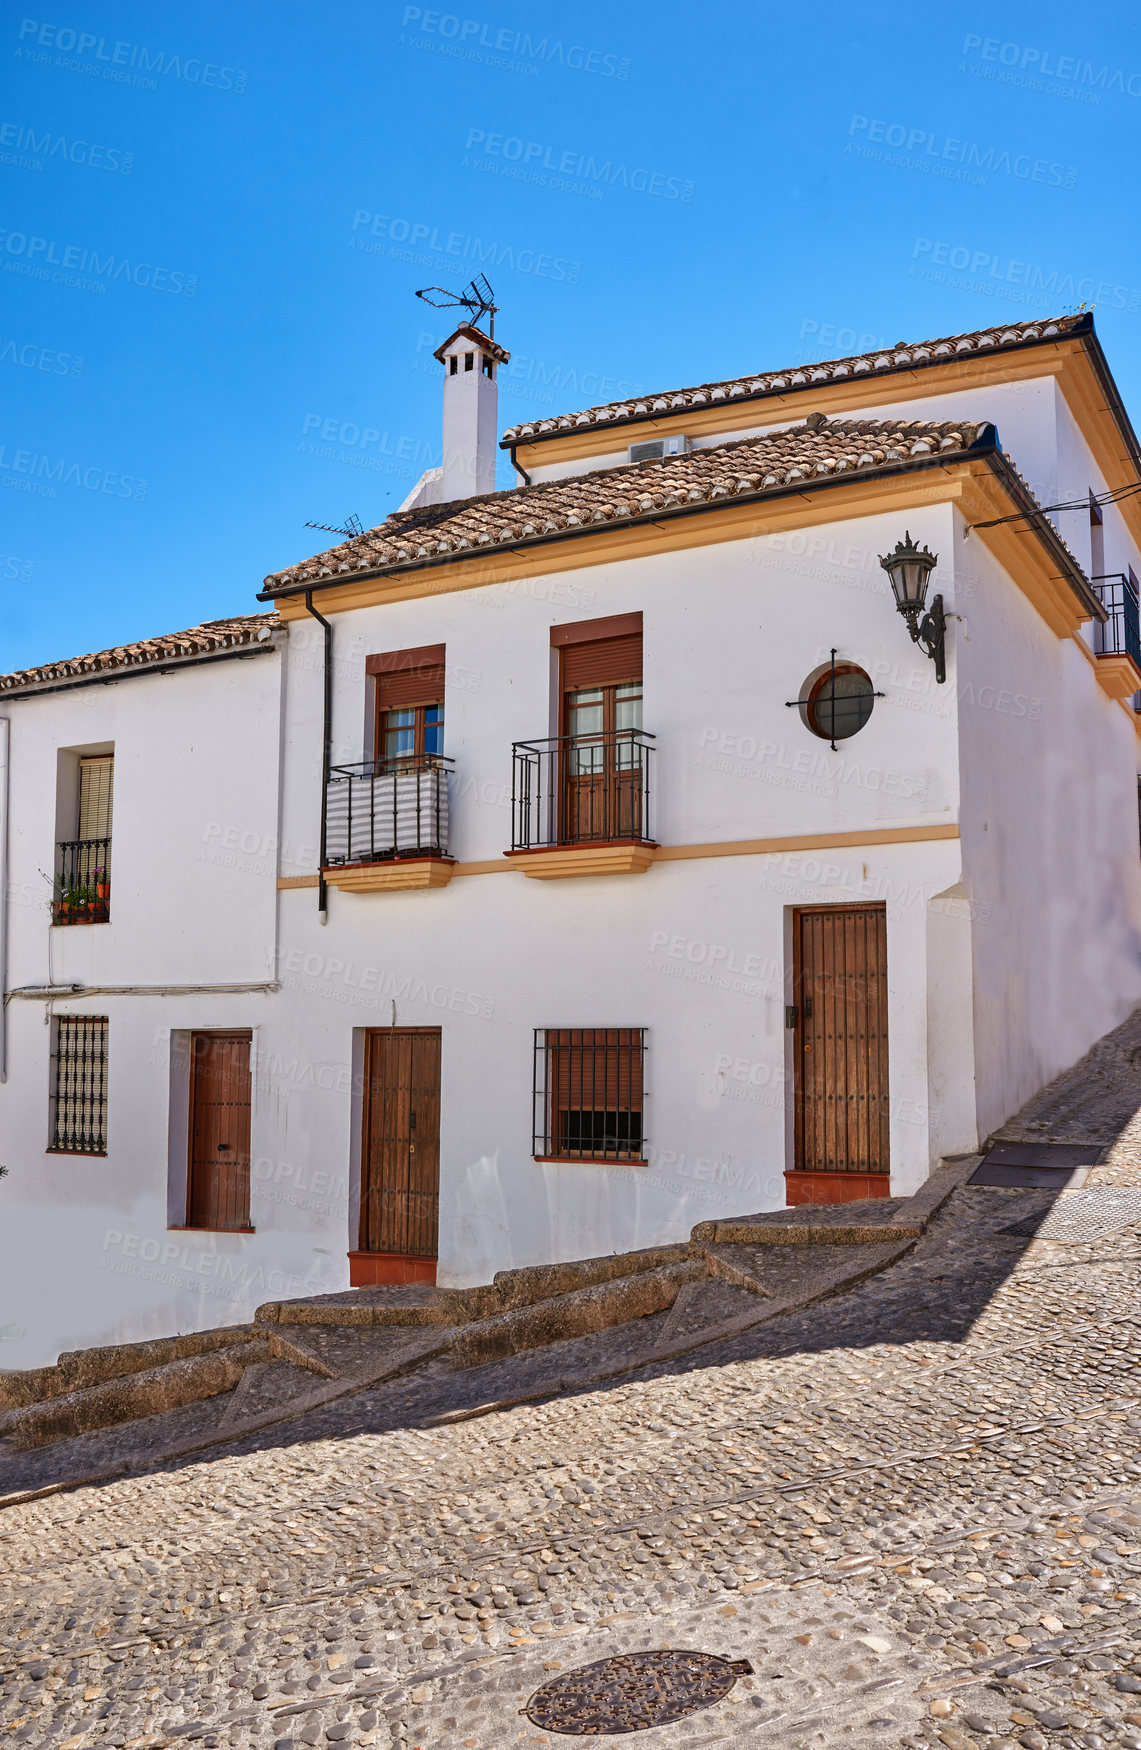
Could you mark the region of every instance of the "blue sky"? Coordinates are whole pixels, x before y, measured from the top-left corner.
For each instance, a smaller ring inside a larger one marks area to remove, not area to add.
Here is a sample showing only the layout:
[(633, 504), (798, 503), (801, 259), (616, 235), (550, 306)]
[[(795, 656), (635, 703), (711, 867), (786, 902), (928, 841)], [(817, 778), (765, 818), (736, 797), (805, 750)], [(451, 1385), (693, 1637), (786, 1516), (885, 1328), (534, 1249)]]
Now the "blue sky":
[(876, 14), (847, 6), (524, 5), (511, 0), (464, 0), (452, 11), (398, 4), (100, 5), (93, 0), (37, 0), (34, 12), (9, 9), (0, 28), (0, 175), (4, 176), (0, 292), (0, 666), (9, 669), (253, 609), (262, 577), (323, 545), (304, 525), (357, 515), (369, 527), (395, 508), (439, 447), (440, 380), (430, 352), (449, 326), (414, 297), (415, 288), (489, 274), (501, 309), (496, 335), (515, 355), (501, 382), (500, 425), (617, 397), (1095, 304), (1098, 330), (1135, 421), (1141, 411), (1141, 237), (1132, 216), (1141, 94), (1141, 30), (1133, 7), (975, 4)]

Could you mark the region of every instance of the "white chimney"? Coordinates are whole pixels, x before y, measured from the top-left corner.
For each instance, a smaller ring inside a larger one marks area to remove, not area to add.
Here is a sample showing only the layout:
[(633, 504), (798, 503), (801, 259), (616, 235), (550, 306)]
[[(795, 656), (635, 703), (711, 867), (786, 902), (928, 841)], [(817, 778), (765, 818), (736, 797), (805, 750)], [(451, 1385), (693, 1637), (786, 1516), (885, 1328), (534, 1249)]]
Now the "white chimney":
[(511, 355), (475, 326), (464, 324), (434, 353), (444, 367), (442, 476), (434, 500), (444, 502), (494, 492), (498, 433), (497, 401), (498, 397), (497, 370)]

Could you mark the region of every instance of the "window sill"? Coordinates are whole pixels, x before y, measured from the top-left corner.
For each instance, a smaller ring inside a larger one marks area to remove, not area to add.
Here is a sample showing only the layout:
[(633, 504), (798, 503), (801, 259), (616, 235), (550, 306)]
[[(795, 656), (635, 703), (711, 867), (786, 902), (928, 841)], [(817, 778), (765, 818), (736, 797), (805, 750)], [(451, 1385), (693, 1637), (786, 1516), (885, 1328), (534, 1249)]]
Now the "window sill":
[(249, 1235), (256, 1233), (256, 1228), (252, 1226), (233, 1228), (223, 1228), (185, 1224), (168, 1224), (168, 1231), (178, 1231), (194, 1233)]
[(49, 1147), (45, 1150), (45, 1154), (63, 1156), (71, 1158), (107, 1158), (108, 1150), (90, 1150), (68, 1149), (53, 1147)]
[(647, 1167), (651, 1164), (646, 1158), (639, 1156), (627, 1156), (611, 1153), (573, 1154), (537, 1156), (531, 1157), (539, 1164), (609, 1164)]

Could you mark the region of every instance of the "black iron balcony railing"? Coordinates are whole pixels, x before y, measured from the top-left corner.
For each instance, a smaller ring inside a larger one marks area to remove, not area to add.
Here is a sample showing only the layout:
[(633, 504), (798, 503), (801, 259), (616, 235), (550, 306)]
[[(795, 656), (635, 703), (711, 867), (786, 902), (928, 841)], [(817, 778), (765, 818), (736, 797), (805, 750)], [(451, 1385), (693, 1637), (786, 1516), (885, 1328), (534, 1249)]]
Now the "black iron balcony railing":
[(327, 866), (448, 855), (448, 774), (454, 762), (433, 754), (331, 767), (327, 788), (326, 859)]
[(513, 744), (513, 851), (565, 845), (622, 841), (651, 842), (651, 769), (655, 737), (640, 730), (627, 729)]
[(110, 838), (63, 841), (57, 847), (57, 865), (56, 888), (52, 903), (52, 923), (62, 925), (100, 923), (109, 922), (110, 888)]
[(1090, 581), (1109, 617), (1105, 622), (1094, 626), (1094, 649), (1099, 654), (1128, 655), (1141, 672), (1141, 621), (1136, 584), (1130, 573), (1096, 575)]

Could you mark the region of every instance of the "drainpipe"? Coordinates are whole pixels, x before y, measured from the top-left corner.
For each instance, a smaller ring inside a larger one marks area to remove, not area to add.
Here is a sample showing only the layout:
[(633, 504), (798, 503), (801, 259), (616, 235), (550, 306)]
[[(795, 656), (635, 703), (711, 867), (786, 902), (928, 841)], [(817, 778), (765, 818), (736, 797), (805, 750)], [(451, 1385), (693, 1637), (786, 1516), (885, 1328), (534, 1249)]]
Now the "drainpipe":
[(327, 886), (324, 874), (327, 849), (327, 789), (331, 764), (332, 736), (332, 625), (313, 605), (312, 590), (306, 589), (304, 599), (307, 612), (320, 623), (324, 632), (323, 690), (323, 742), (318, 907), (321, 922), (325, 924), (327, 917)]
[(6, 1082), (7, 1008), (7, 944), (8, 888), (7, 848), (8, 837), (9, 755), (10, 720), (0, 717), (0, 1083)]
[(512, 443), (508, 448), (510, 461), (517, 474), (521, 476), (523, 484), (528, 486), (532, 484), (531, 478), (529, 475), (518, 462), (516, 456), (516, 444)]

